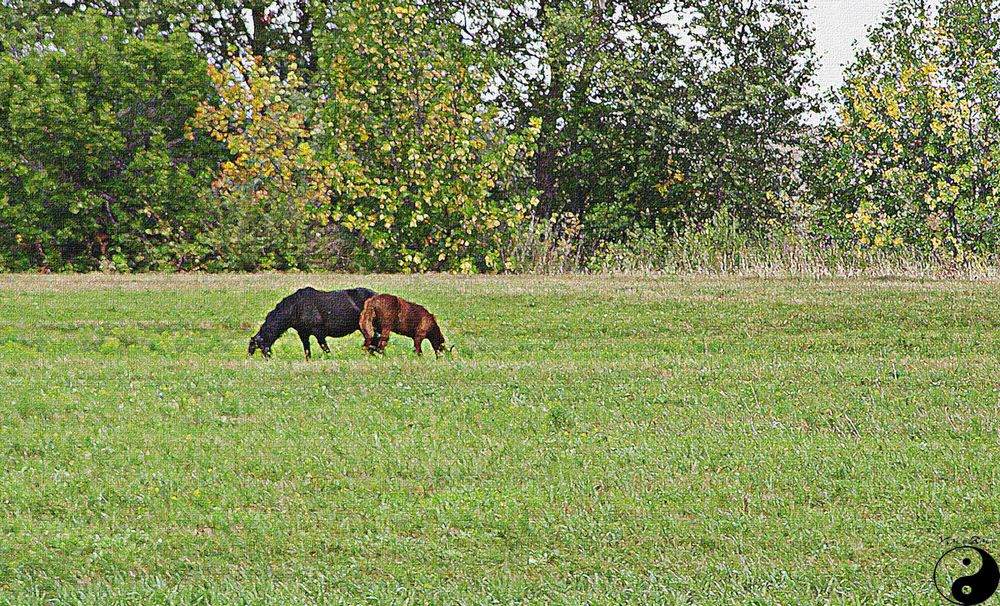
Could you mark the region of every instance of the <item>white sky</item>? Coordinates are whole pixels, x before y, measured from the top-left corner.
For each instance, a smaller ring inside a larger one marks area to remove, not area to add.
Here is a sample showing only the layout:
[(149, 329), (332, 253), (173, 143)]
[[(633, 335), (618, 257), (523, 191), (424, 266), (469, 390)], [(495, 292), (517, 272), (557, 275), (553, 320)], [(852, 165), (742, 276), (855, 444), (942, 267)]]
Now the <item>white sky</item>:
[(809, 5), (810, 16), (815, 27), (816, 49), (820, 59), (820, 67), (817, 74), (817, 82), (823, 90), (842, 84), (843, 67), (852, 61), (854, 51), (852, 46), (855, 40), (861, 42), (865, 40), (868, 28), (877, 23), (890, 0), (810, 0)]

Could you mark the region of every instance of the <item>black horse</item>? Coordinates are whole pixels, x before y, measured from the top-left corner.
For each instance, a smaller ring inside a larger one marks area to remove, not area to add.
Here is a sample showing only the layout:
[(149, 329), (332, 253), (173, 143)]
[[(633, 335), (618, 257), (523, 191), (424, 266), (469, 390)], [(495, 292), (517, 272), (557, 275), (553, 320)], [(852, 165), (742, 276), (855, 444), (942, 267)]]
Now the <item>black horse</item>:
[(325, 292), (307, 286), (282, 299), (268, 315), (258, 332), (250, 339), (248, 353), (251, 357), (259, 348), (265, 358), (270, 358), (272, 344), (289, 328), (295, 329), (301, 340), (307, 360), (311, 358), (309, 337), (315, 335), (323, 352), (330, 353), (325, 337), (343, 337), (359, 330), (359, 316), (366, 300), (377, 294), (368, 288), (359, 288)]

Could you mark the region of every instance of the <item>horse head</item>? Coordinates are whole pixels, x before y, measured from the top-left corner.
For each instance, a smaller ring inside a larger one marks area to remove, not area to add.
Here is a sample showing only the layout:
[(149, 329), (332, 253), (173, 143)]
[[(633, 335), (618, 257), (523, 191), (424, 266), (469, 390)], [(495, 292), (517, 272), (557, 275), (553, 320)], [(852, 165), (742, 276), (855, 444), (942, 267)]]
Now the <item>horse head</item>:
[(266, 340), (259, 333), (250, 338), (248, 350), (248, 355), (253, 356), (258, 349), (261, 351), (262, 355), (265, 359), (269, 359), (271, 356), (271, 344), (266, 342)]

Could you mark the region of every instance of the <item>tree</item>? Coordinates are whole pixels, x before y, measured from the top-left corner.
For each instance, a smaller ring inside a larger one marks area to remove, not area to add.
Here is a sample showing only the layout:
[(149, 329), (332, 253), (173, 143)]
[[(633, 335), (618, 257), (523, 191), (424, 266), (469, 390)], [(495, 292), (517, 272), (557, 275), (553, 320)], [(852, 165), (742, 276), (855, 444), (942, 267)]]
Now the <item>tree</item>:
[(8, 264), (18, 269), (38, 265), (79, 269), (95, 268), (101, 261), (121, 267), (161, 267), (178, 252), (174, 247), (188, 236), (184, 227), (199, 210), (192, 202), (201, 186), (198, 173), (216, 157), (215, 148), (183, 138), (184, 124), (211, 89), (204, 63), (184, 35), (136, 37), (106, 18), (78, 17), (59, 20), (47, 49), (0, 57), (0, 249), (12, 257)]
[(844, 226), (847, 235), (864, 248), (903, 246), (947, 253), (961, 261), (968, 253), (995, 251), (1000, 235), (997, 224), (998, 180), (995, 167), (1000, 157), (1000, 79), (997, 58), (1000, 11), (993, 0), (947, 0), (938, 11), (922, 0), (898, 0), (871, 35), (869, 47), (858, 55), (839, 94), (837, 121), (828, 126), (826, 146), (819, 151), (819, 190), (827, 223)]
[(286, 76), (282, 77), (260, 57), (247, 55), (219, 69), (210, 68), (209, 72), (217, 94), (216, 98), (202, 103), (191, 121), (188, 138), (192, 140), (205, 133), (225, 145), (228, 155), (215, 174), (211, 189), (204, 192), (206, 212), (200, 226), (202, 248), (200, 263), (211, 269), (233, 269), (237, 270), (331, 268), (337, 252), (329, 249), (327, 240), (334, 236), (328, 229), (330, 214), (330, 196), (336, 169), (322, 164), (316, 154), (313, 138), (318, 132), (312, 117), (312, 101), (294, 63), (289, 63)]
[(169, 0), (154, 2), (141, 0), (0, 0), (0, 50), (14, 50), (44, 42), (58, 19), (75, 14), (100, 15), (119, 20), (130, 33), (141, 35), (150, 30), (161, 32), (185, 31), (205, 56), (218, 66), (234, 59), (237, 53), (247, 52), (252, 56), (274, 56), (282, 69), (290, 60), (308, 71), (316, 66), (313, 48), (313, 18), (309, 0)]
[(779, 199), (793, 187), (790, 156), (804, 128), (803, 119), (816, 105), (807, 91), (814, 69), (811, 37), (803, 17), (803, 0), (548, 0), (541, 2), (466, 0), (432, 0), (439, 18), (461, 23), (467, 40), (485, 54), (494, 53), (498, 67), (497, 98), (514, 124), (522, 125), (534, 117), (541, 120), (540, 148), (533, 161), (533, 184), (541, 193), (541, 211), (569, 210), (584, 214), (599, 234), (613, 238), (629, 226), (657, 221), (680, 222), (705, 219), (721, 207), (730, 207), (748, 224), (780, 213)]
[(810, 91), (816, 66), (811, 33), (804, 19), (805, 3), (797, 0), (684, 0), (685, 9), (693, 15), (690, 26), (697, 77), (693, 80), (692, 94), (698, 107), (697, 127), (689, 138), (688, 156), (690, 193), (701, 202), (692, 209), (696, 216), (706, 217), (723, 207), (747, 224), (784, 215), (788, 198), (798, 189), (796, 157), (806, 129), (805, 120), (818, 109), (818, 101)]
[(501, 250), (506, 234), (523, 220), (533, 203), (529, 194), (514, 189), (514, 182), (527, 157), (538, 126), (531, 122), (522, 129), (510, 130), (501, 125), (496, 107), (483, 102), (490, 76), (460, 42), (455, 25), (433, 23), (425, 10), (404, 1), (354, 2), (330, 11), (328, 33), (318, 40), (320, 64), (314, 83), (318, 88), (324, 160), (332, 171), (333, 205), (332, 219), (356, 236), (359, 253), (368, 259), (371, 268), (385, 270), (502, 270)]

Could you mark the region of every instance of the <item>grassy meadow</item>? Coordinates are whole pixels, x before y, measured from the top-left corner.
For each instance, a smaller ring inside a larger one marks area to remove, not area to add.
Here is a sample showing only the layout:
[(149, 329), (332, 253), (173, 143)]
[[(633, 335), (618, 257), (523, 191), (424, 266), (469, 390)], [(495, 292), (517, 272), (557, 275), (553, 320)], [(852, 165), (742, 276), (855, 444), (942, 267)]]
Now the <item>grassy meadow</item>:
[[(938, 604), (930, 578), (937, 557), (949, 547), (974, 539), (1000, 557), (1000, 364), (1000, 285), (994, 282), (953, 282), (620, 277), (259, 275), (235, 276), (0, 276), (0, 604), (545, 604)], [(364, 355), (359, 334), (330, 342), (333, 351), (306, 362), (293, 331), (275, 343), (273, 360), (246, 357), (247, 340), (279, 298), (306, 284), (325, 289), (366, 286), (421, 302), (437, 315), (453, 352), (441, 359), (414, 356), (411, 340), (394, 335), (384, 358)]]

